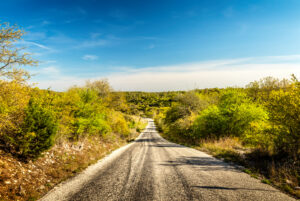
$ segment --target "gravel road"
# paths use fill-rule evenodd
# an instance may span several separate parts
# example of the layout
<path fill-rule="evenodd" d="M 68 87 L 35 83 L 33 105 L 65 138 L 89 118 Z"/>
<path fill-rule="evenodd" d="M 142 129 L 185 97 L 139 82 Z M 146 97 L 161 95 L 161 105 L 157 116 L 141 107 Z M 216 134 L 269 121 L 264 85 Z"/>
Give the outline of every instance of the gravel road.
<path fill-rule="evenodd" d="M 153 121 L 149 120 L 149 123 L 146 129 L 136 141 L 114 152 L 105 159 L 90 167 L 86 171 L 70 180 L 63 183 L 49 192 L 46 196 L 41 199 L 43 201 L 63 200 L 78 201 L 132 200 L 137 200 L 141 201 L 154 200 L 171 201 L 178 200 L 182 201 L 187 200 L 223 201 L 228 200 L 233 201 L 237 200 L 244 201 L 283 201 L 296 200 L 272 187 L 262 183 L 258 180 L 253 178 L 230 165 L 199 151 L 166 141 L 157 133 Z"/>

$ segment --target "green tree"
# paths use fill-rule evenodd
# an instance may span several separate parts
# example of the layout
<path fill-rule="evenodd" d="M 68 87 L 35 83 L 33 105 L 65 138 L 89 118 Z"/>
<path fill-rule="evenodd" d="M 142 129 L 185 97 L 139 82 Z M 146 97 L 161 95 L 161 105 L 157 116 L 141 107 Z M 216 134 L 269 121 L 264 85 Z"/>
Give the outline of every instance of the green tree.
<path fill-rule="evenodd" d="M 57 129 L 57 122 L 53 113 L 51 109 L 44 106 L 40 100 L 32 97 L 29 101 L 28 106 L 25 111 L 25 118 L 23 124 L 19 133 L 17 134 L 15 139 L 12 139 L 20 155 L 26 158 L 37 158 L 44 151 L 48 149 L 53 145 L 54 141 L 54 137 L 56 133 Z"/>
<path fill-rule="evenodd" d="M 96 91 L 99 97 L 104 98 L 108 96 L 112 90 L 111 85 L 110 87 L 109 83 L 107 79 L 101 79 L 103 80 L 98 80 L 91 82 L 92 81 L 88 81 L 87 80 L 86 87 L 95 91 Z"/>

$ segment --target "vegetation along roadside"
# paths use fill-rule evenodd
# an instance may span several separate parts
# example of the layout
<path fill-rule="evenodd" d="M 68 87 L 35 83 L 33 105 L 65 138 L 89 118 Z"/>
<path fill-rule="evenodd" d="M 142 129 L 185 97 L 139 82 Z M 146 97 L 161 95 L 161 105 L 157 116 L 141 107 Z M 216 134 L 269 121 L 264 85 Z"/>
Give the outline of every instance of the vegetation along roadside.
<path fill-rule="evenodd" d="M 300 194 L 300 115 L 300 83 L 294 75 L 289 79 L 279 79 L 268 77 L 252 82 L 244 88 L 202 89 L 187 91 L 149 93 L 145 92 L 119 92 L 112 89 L 107 80 L 88 81 L 83 87 L 74 86 L 63 92 L 40 89 L 29 84 L 30 75 L 22 66 L 39 64 L 24 50 L 17 47 L 16 42 L 22 39 L 24 32 L 17 27 L 6 24 L 0 24 L 0 64 L 0 103 L 0 200 L 35 200 L 58 183 L 75 174 L 113 150 L 133 140 L 146 125 L 142 117 L 149 117 L 154 118 L 158 128 L 164 137 L 172 141 L 206 151 L 219 158 L 240 164 L 246 167 L 245 171 L 255 177 L 260 177 L 262 182 L 274 185 L 287 192 L 299 198 Z"/>
<path fill-rule="evenodd" d="M 267 77 L 251 83 L 244 88 L 208 89 L 190 91 L 177 96 L 171 106 L 163 111 L 158 111 L 154 116 L 157 125 L 164 137 L 172 141 L 196 148 L 209 153 L 218 158 L 245 166 L 247 168 L 245 172 L 250 173 L 252 176 L 261 178 L 264 183 L 271 184 L 299 198 L 300 194 L 300 162 L 299 157 L 300 149 L 300 84 L 296 77 L 292 75 L 291 80 L 285 79 L 280 80 L 272 77 Z"/>
<path fill-rule="evenodd" d="M 128 108 L 123 94 L 114 92 L 106 80 L 88 82 L 82 87 L 75 86 L 64 92 L 57 92 L 50 90 L 43 90 L 29 84 L 30 74 L 24 70 L 23 65 L 37 65 L 38 63 L 22 48 L 17 47 L 16 42 L 22 39 L 24 31 L 15 26 L 7 24 L 0 24 L 0 64 L 0 89 L 0 200 L 35 200 L 55 185 L 82 170 L 115 149 L 131 141 L 141 132 L 146 125 L 146 120 L 128 113 Z"/>

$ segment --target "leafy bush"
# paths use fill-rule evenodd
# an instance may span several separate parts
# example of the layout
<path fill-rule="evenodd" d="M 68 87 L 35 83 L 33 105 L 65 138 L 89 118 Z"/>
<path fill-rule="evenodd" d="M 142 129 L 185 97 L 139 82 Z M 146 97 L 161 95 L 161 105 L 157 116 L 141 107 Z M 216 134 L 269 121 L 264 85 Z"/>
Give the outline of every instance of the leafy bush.
<path fill-rule="evenodd" d="M 251 103 L 249 98 L 247 98 L 246 94 L 237 90 L 229 90 L 224 92 L 220 98 L 220 103 L 216 106 L 211 106 L 205 110 L 203 110 L 195 121 L 193 127 L 194 133 L 193 135 L 204 138 L 218 138 L 224 136 L 236 136 L 241 137 L 245 132 L 249 130 L 254 122 L 261 122 L 265 121 L 268 117 L 266 111 L 261 107 L 254 103 Z"/>
<path fill-rule="evenodd" d="M 222 136 L 225 132 L 225 128 L 226 120 L 224 116 L 222 114 L 220 110 L 217 106 L 212 106 L 202 111 L 201 113 L 196 119 L 193 125 L 193 135 L 199 139 L 202 138 L 218 138 Z"/>
<path fill-rule="evenodd" d="M 117 133 L 124 137 L 127 137 L 130 131 L 129 130 L 128 124 L 125 119 L 121 112 L 112 112 L 108 115 L 108 119 L 110 123 L 112 130 L 112 132 Z"/>
<path fill-rule="evenodd" d="M 223 131 L 225 135 L 230 136 L 242 136 L 246 130 L 248 130 L 253 122 L 257 122 L 267 120 L 268 116 L 266 112 L 262 107 L 257 104 L 252 102 L 247 96 L 244 92 L 237 90 L 229 90 L 224 92 L 220 99 L 220 102 L 218 106 L 221 113 L 225 120 L 224 125 L 225 127 Z"/>
<path fill-rule="evenodd" d="M 39 156 L 42 152 L 48 149 L 53 145 L 54 141 L 54 137 L 56 133 L 57 129 L 57 123 L 54 117 L 53 113 L 50 109 L 43 106 L 40 100 L 33 98 L 31 98 L 27 107 L 25 110 L 25 118 L 22 126 L 20 132 L 15 136 L 14 143 L 20 155 L 26 158 L 35 158 Z"/>
<path fill-rule="evenodd" d="M 233 134 L 237 136 L 242 136 L 245 132 L 245 131 L 249 130 L 254 123 L 260 124 L 264 124 L 267 120 L 268 119 L 268 115 L 265 109 L 257 104 L 253 103 L 244 103 L 240 105 L 239 106 L 233 115 L 232 122 L 233 123 L 229 125 L 233 127 L 230 129 Z"/>
<path fill-rule="evenodd" d="M 30 98 L 30 88 L 24 85 L 18 83 L 14 81 L 10 82 L 0 80 L 0 143 L 0 147 L 11 152 L 16 152 L 15 147 L 13 143 L 15 138 L 16 133 L 18 133 L 21 126 L 24 120 L 25 114 L 25 108 L 26 108 Z"/>
<path fill-rule="evenodd" d="M 276 136 L 275 141 L 276 148 L 277 152 L 283 152 L 293 156 L 298 157 L 300 150 L 300 115 L 299 117 L 300 111 L 300 86 L 299 82 L 295 82 L 291 87 L 290 91 L 285 91 L 282 89 L 275 91 L 271 93 L 269 102 L 266 104 L 270 112 L 270 119 L 273 124 L 271 132 Z"/>
<path fill-rule="evenodd" d="M 192 114 L 192 115 L 181 118 L 170 124 L 166 130 L 166 131 L 171 138 L 176 141 L 182 141 L 193 144 L 195 141 L 195 140 L 194 136 L 190 135 L 192 134 L 192 125 L 194 121 L 195 115 Z"/>
<path fill-rule="evenodd" d="M 176 121 L 181 118 L 185 118 L 183 117 L 190 115 L 190 111 L 189 108 L 183 105 L 178 104 L 174 104 L 167 112 L 166 114 L 165 121 L 166 124 L 170 124 Z"/>
<path fill-rule="evenodd" d="M 97 91 L 87 88 L 78 88 L 72 90 L 76 91 L 72 93 L 78 93 L 79 97 L 80 97 L 76 104 L 77 105 L 72 112 L 74 118 L 72 122 L 73 132 L 74 136 L 71 137 L 75 139 L 87 135 L 100 134 L 98 135 L 105 134 L 111 131 L 110 125 L 107 121 L 106 109 L 102 103 L 102 101 L 97 94 Z"/>
<path fill-rule="evenodd" d="M 80 117 L 76 118 L 73 125 L 75 130 L 75 138 L 79 138 L 81 136 L 88 135 L 99 134 L 100 135 L 105 134 L 111 131 L 111 129 L 108 123 L 103 117 L 103 116 L 98 114 L 98 115 L 87 118 Z"/>
<path fill-rule="evenodd" d="M 250 127 L 246 130 L 241 138 L 242 142 L 246 145 L 248 145 L 264 152 L 268 152 L 272 153 L 274 148 L 274 135 L 270 132 L 271 130 L 271 124 L 267 121 L 260 121 L 256 122 L 252 122 L 250 123 Z"/>

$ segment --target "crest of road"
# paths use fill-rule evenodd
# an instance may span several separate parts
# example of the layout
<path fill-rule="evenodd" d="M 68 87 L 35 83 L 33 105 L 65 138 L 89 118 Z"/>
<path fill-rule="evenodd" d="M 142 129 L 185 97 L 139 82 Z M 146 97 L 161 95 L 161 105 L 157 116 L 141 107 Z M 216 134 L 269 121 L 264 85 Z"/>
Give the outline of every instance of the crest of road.
<path fill-rule="evenodd" d="M 109 200 L 113 201 L 122 200 L 127 201 L 131 200 L 148 201 L 154 200 L 169 201 L 179 200 L 182 201 L 188 200 L 221 201 L 234 201 L 238 200 L 243 201 L 287 201 L 295 199 L 283 193 L 269 185 L 264 184 L 233 166 L 197 150 L 176 144 L 163 139 L 156 130 L 153 120 L 149 119 L 148 125 L 144 131 L 135 141 L 115 151 L 111 154 L 88 168 L 82 173 L 75 177 L 57 186 L 41 199 L 43 201 L 57 201 L 61 200 L 78 201 L 104 201 Z"/>

